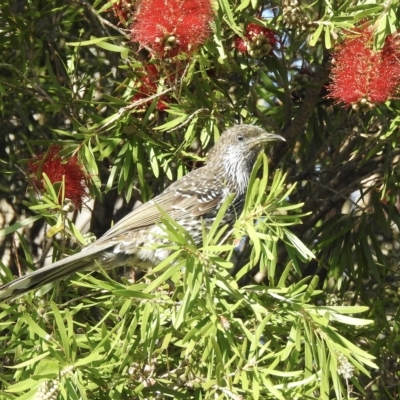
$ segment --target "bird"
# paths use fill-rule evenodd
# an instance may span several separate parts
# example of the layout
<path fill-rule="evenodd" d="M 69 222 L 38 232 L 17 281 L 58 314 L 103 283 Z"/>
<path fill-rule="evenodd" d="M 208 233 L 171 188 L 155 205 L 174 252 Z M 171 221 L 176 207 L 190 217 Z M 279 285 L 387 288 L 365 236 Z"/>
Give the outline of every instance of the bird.
<path fill-rule="evenodd" d="M 220 225 L 232 225 L 243 210 L 249 179 L 258 156 L 264 149 L 267 142 L 286 139 L 277 134 L 270 133 L 255 125 L 241 124 L 229 128 L 221 134 L 220 139 L 209 152 L 205 165 L 190 172 L 170 185 L 160 194 L 151 200 L 139 206 L 119 221 L 102 236 L 77 253 L 0 286 L 0 303 L 6 302 L 45 285 L 67 277 L 77 272 L 88 270 L 95 270 L 98 263 L 104 270 L 122 266 L 131 267 L 146 271 L 157 265 L 168 257 L 169 251 L 164 244 L 162 223 L 164 212 L 189 232 L 196 246 L 202 242 L 202 226 L 211 227 L 219 210 L 229 196 L 232 200 L 221 221 Z"/>

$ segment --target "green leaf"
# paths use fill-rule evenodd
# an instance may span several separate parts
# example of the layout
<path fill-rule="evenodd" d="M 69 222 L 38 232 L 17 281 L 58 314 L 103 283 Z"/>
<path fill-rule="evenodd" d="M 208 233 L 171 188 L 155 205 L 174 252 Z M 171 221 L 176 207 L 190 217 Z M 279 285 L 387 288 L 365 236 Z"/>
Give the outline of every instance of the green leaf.
<path fill-rule="evenodd" d="M 33 215 L 35 216 L 31 217 L 25 219 L 21 221 L 16 222 L 16 223 L 6 228 L 0 230 L 0 237 L 5 236 L 29 225 L 38 220 L 39 219 L 44 218 L 40 215 Z"/>
<path fill-rule="evenodd" d="M 309 41 L 308 42 L 310 46 L 315 46 L 324 28 L 324 25 L 321 23 L 319 23 L 318 27 L 314 33 L 309 37 Z"/>
<path fill-rule="evenodd" d="M 373 320 L 369 320 L 351 317 L 346 316 L 334 313 L 331 313 L 330 316 L 333 319 L 339 322 L 349 325 L 361 326 L 370 325 L 374 323 L 374 321 Z"/>
<path fill-rule="evenodd" d="M 334 27 L 325 26 L 324 30 L 325 32 L 325 46 L 327 49 L 331 49 L 332 48 L 331 37 L 331 28 L 333 31 Z"/>
<path fill-rule="evenodd" d="M 64 322 L 59 310 L 54 302 L 51 302 L 51 308 L 52 308 L 57 326 L 57 331 L 61 338 L 63 349 L 65 353 L 66 360 L 70 361 L 69 360 L 69 356 L 70 356 L 69 352 L 70 348 L 68 336 L 66 328 L 64 324 Z"/>
<path fill-rule="evenodd" d="M 220 4 L 225 12 L 225 16 L 227 20 L 227 22 L 233 31 L 240 36 L 242 33 L 240 29 L 235 22 L 234 17 L 234 16 L 230 7 L 228 0 L 221 0 Z"/>
<path fill-rule="evenodd" d="M 43 353 L 38 355 L 33 358 L 19 364 L 15 365 L 7 366 L 7 368 L 14 369 L 21 369 L 33 364 L 34 364 L 43 359 L 49 356 L 50 352 L 47 351 Z"/>

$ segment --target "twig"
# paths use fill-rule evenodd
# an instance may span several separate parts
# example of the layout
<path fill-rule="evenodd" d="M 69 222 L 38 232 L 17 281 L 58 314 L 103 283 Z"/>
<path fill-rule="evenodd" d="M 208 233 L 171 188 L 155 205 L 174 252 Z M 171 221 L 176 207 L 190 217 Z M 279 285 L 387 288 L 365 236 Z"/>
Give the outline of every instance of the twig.
<path fill-rule="evenodd" d="M 271 169 L 275 169 L 279 161 L 282 157 L 292 146 L 294 141 L 297 140 L 298 136 L 302 134 L 307 123 L 314 111 L 315 106 L 319 99 L 319 95 L 321 88 L 328 78 L 328 71 L 321 66 L 317 71 L 314 80 L 306 92 L 306 96 L 294 118 L 290 126 L 282 132 L 287 142 L 283 144 L 281 142 L 274 147 L 274 151 L 271 158 Z"/>
<path fill-rule="evenodd" d="M 130 36 L 123 30 L 119 28 L 110 22 L 99 15 L 86 0 L 77 0 L 77 2 L 78 2 L 82 5 L 89 11 L 99 20 L 102 25 L 105 25 L 116 31 L 126 38 L 130 38 Z"/>
<path fill-rule="evenodd" d="M 15 234 L 17 233 L 14 233 L 12 237 L 12 251 L 15 257 L 18 270 L 19 276 L 19 277 L 23 276 L 22 268 L 21 267 L 19 258 L 17 248 L 15 238 Z"/>
<path fill-rule="evenodd" d="M 60 305 L 59 306 L 60 309 L 67 307 L 69 304 L 74 303 L 77 301 L 88 298 L 92 299 L 95 296 L 99 294 L 105 293 L 109 293 L 103 289 L 102 289 L 92 292 L 91 292 L 85 295 L 79 296 L 68 301 Z"/>
<path fill-rule="evenodd" d="M 195 116 L 203 111 L 210 111 L 206 108 L 200 108 L 194 112 L 183 122 L 177 126 L 167 131 L 168 132 L 172 132 L 181 128 L 189 123 Z"/>
<path fill-rule="evenodd" d="M 164 95 L 169 92 L 172 91 L 172 87 L 167 89 L 161 92 L 150 96 L 144 99 L 141 99 L 134 102 L 125 107 L 119 109 L 117 113 L 106 123 L 98 128 L 98 132 L 102 132 L 119 119 L 125 114 L 136 107 L 149 102 Z"/>

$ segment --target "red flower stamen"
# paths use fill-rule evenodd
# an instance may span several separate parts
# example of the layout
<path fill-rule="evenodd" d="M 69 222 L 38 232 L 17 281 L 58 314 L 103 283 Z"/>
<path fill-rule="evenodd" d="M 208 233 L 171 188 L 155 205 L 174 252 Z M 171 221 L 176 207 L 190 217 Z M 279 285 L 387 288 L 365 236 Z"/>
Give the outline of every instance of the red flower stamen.
<path fill-rule="evenodd" d="M 80 164 L 76 156 L 69 157 L 67 160 L 62 159 L 60 155 L 61 148 L 58 146 L 52 145 L 46 153 L 31 160 L 28 164 L 29 168 L 34 175 L 34 181 L 39 190 L 44 190 L 44 183 L 42 176 L 38 176 L 38 174 L 46 174 L 52 184 L 65 181 L 65 198 L 69 199 L 74 205 L 76 208 L 80 209 L 83 201 L 87 194 L 87 188 L 88 176 Z"/>
<path fill-rule="evenodd" d="M 234 42 L 234 47 L 239 51 L 243 53 L 248 53 L 251 57 L 258 58 L 271 54 L 276 47 L 278 41 L 273 30 L 256 24 L 252 22 L 247 25 L 245 35 L 245 39 L 237 37 Z"/>
<path fill-rule="evenodd" d="M 205 43 L 211 31 L 210 27 L 210 23 L 213 18 L 213 13 L 210 0 L 142 0 L 138 8 L 132 28 L 132 36 L 133 40 L 138 42 L 142 47 L 146 48 L 159 58 L 175 56 L 180 53 L 184 53 L 191 54 L 201 45 Z"/>
<path fill-rule="evenodd" d="M 400 52 L 400 42 L 398 34 L 390 35 L 386 40 L 384 47 L 379 51 L 373 50 L 373 31 L 369 26 L 359 30 L 359 35 L 354 38 L 348 38 L 339 46 L 335 50 L 333 58 L 334 62 L 331 72 L 331 83 L 327 86 L 330 93 L 328 97 L 334 98 L 338 102 L 342 102 L 346 104 L 351 105 L 356 109 L 360 106 L 372 108 L 378 103 L 382 103 L 395 96 L 398 87 L 400 83 L 400 64 L 399 60 Z"/>

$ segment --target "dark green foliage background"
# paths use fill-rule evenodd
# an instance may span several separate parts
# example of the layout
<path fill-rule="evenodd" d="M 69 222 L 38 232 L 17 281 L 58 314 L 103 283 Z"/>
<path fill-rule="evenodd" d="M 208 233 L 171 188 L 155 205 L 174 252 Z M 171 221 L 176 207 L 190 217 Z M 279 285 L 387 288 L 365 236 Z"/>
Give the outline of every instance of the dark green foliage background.
<path fill-rule="evenodd" d="M 143 76 L 142 66 L 147 57 L 109 10 L 112 3 L 77 1 L 4 1 L 0 2 L 0 109 L 2 121 L 0 139 L 0 194 L 4 228 L 20 221 L 33 222 L 17 232 L 12 228 L 0 231 L 5 281 L 18 274 L 18 266 L 37 269 L 39 249 L 53 249 L 53 258 L 76 251 L 82 238 L 73 225 L 76 217 L 63 213 L 56 194 L 38 199 L 30 187 L 26 161 L 56 143 L 62 145 L 62 155 L 77 154 L 93 181 L 91 196 L 95 198 L 90 231 L 99 236 L 140 201 L 147 201 L 185 173 L 203 162 L 206 152 L 224 129 L 235 123 L 253 123 L 285 136 L 287 142 L 270 148 L 269 163 L 262 157 L 253 176 L 244 214 L 232 232 L 216 229 L 204 234 L 204 248 L 197 249 L 183 230 L 170 220 L 166 230 L 174 243 L 172 256 L 158 268 L 161 272 L 133 285 L 123 278 L 101 274 L 75 276 L 44 290 L 42 298 L 31 294 L 0 308 L 0 398 L 36 398 L 38 390 L 60 399 L 213 398 L 229 399 L 350 398 L 396 399 L 399 395 L 399 226 L 398 176 L 399 102 L 394 99 L 370 111 L 356 113 L 325 98 L 330 54 L 335 41 L 340 40 L 345 29 L 367 19 L 377 26 L 375 47 L 380 48 L 386 35 L 398 29 L 399 10 L 394 2 L 332 1 L 302 2 L 299 13 L 309 21 L 304 25 L 287 24 L 287 3 L 250 0 L 245 1 L 221 0 L 215 3 L 216 17 L 213 36 L 191 60 L 174 63 L 156 61 L 161 73 L 159 92 L 166 90 L 171 101 L 167 111 L 156 111 L 157 99 L 141 108 L 130 103 Z M 273 55 L 255 61 L 232 48 L 236 35 L 263 10 L 282 41 Z M 46 223 L 62 227 L 58 238 L 36 240 Z M 342 206 L 357 189 L 362 195 L 353 212 L 342 213 Z M 246 234 L 250 245 L 244 254 L 232 248 Z M 343 357 L 355 368 L 347 380 L 340 371 L 346 364 Z M 231 261 L 240 258 L 236 279 L 230 276 Z M 163 79 L 178 71 L 176 80 L 163 87 Z M 168 277 L 174 282 L 174 288 L 165 283 Z M 117 200 L 123 205 L 114 213 Z"/>

